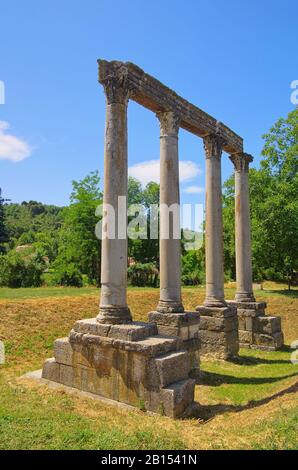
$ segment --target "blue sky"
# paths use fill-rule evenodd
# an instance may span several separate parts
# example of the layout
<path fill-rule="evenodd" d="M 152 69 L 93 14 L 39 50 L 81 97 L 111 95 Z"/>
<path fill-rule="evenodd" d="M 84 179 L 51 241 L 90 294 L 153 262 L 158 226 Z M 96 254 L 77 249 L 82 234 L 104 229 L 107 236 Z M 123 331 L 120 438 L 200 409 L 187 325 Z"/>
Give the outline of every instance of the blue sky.
<path fill-rule="evenodd" d="M 153 0 L 149 1 L 67 0 L 0 0 L 1 23 L 0 36 L 0 79 L 5 85 L 5 104 L 0 104 L 0 145 L 2 140 L 2 154 L 0 151 L 0 186 L 5 196 L 17 202 L 32 199 L 60 205 L 67 204 L 71 188 L 71 180 L 82 178 L 92 170 L 98 169 L 102 175 L 105 101 L 102 87 L 97 82 L 97 58 L 127 60 L 135 63 L 183 96 L 229 126 L 244 138 L 245 150 L 255 156 L 254 165 L 258 165 L 262 143 L 261 135 L 266 132 L 278 117 L 285 115 L 295 107 L 290 101 L 290 83 L 298 78 L 297 61 L 298 29 L 297 2 L 293 0 L 273 1 L 265 0 L 251 1 L 215 0 L 209 2 L 198 0 Z M 145 178 L 156 172 L 159 149 L 159 133 L 157 120 L 153 114 L 134 103 L 129 104 L 129 161 L 130 173 Z M 183 163 L 182 171 L 181 192 L 183 202 L 203 202 L 204 162 L 202 141 L 181 129 L 179 144 L 180 158 Z M 232 163 L 223 155 L 223 180 L 232 172 Z"/>

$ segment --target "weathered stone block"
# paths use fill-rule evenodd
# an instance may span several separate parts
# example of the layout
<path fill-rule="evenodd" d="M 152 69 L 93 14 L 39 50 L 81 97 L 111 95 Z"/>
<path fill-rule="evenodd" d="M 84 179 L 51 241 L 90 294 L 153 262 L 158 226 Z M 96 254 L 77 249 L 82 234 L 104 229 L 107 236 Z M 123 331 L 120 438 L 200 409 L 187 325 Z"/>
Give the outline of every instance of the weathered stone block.
<path fill-rule="evenodd" d="M 153 311 L 148 314 L 149 321 L 155 323 L 159 326 L 163 325 L 166 326 L 170 326 L 181 327 L 186 326 L 195 325 L 199 322 L 200 318 L 198 313 L 194 312 L 172 313 L 162 313 L 155 311 Z"/>
<path fill-rule="evenodd" d="M 203 305 L 202 306 L 198 306 L 196 309 L 201 316 L 225 318 L 237 315 L 236 314 L 236 309 L 234 306 L 220 307 L 207 307 Z"/>
<path fill-rule="evenodd" d="M 179 352 L 175 353 L 170 353 L 162 357 L 156 358 L 155 360 L 159 377 L 159 382 L 161 387 L 164 387 L 172 383 L 188 378 L 190 367 L 189 356 L 187 352 Z"/>
<path fill-rule="evenodd" d="M 194 383 L 187 382 L 190 371 L 191 359 L 189 353 L 182 348 L 183 342 L 181 338 L 157 335 L 147 337 L 147 332 L 156 333 L 156 324 L 137 324 L 108 326 L 106 337 L 95 334 L 90 334 L 90 327 L 92 332 L 96 331 L 94 322 L 88 320 L 87 323 L 76 324 L 77 331 L 72 330 L 69 337 L 55 341 L 55 353 L 60 363 L 54 360 L 46 361 L 43 372 L 44 377 L 64 385 L 89 392 L 138 407 L 142 406 L 149 410 L 165 413 L 170 416 L 178 416 L 189 404 L 189 388 L 192 383 L 192 395 L 194 392 Z M 198 338 L 187 339 L 192 348 L 198 347 Z M 181 388 L 185 387 L 186 395 L 181 397 Z M 165 388 L 171 387 L 168 393 L 164 392 Z M 186 380 L 187 386 L 183 384 Z"/>
<path fill-rule="evenodd" d="M 197 339 L 199 336 L 199 331 L 200 323 L 199 320 L 196 324 L 192 325 L 189 326 L 189 330 L 188 337 L 187 339 L 191 340 L 192 339 Z"/>
<path fill-rule="evenodd" d="M 72 366 L 73 364 L 73 349 L 70 343 L 68 337 L 64 338 L 58 339 L 54 341 L 54 356 L 55 358 L 58 363 Z"/>
<path fill-rule="evenodd" d="M 230 300 L 226 302 L 230 305 L 234 305 L 238 310 L 252 310 L 255 312 L 263 312 L 263 315 L 267 306 L 266 302 L 244 302 L 232 300 Z"/>
<path fill-rule="evenodd" d="M 155 323 L 134 322 L 129 324 L 112 325 L 108 333 L 108 336 L 115 339 L 119 339 L 131 341 L 138 341 L 147 338 L 147 337 L 157 335 L 157 327 Z"/>
<path fill-rule="evenodd" d="M 221 317 L 212 317 L 206 316 L 208 317 L 201 316 L 200 325 L 200 330 L 205 330 L 223 332 L 228 332 L 238 328 L 237 316 L 219 318 Z"/>
<path fill-rule="evenodd" d="M 72 387 L 74 386 L 74 368 L 71 366 L 60 364 L 60 375 L 59 382 L 67 386 Z"/>
<path fill-rule="evenodd" d="M 201 349 L 201 356 L 208 356 L 221 359 L 228 359 L 233 357 L 237 355 L 239 349 L 238 330 L 236 330 L 229 332 L 220 332 L 216 331 L 203 330 L 200 331 Z"/>
<path fill-rule="evenodd" d="M 60 382 L 60 367 L 58 363 L 56 362 L 54 358 L 50 358 L 45 361 L 43 367 L 42 374 L 42 378 L 56 382 Z"/>
<path fill-rule="evenodd" d="M 265 317 L 260 317 L 257 319 L 256 326 L 256 330 L 257 332 L 271 335 L 271 334 L 276 333 L 281 331 L 281 318 L 276 316 L 263 316 Z"/>
<path fill-rule="evenodd" d="M 199 357 L 199 350 L 200 344 L 199 339 L 200 317 L 197 312 L 171 313 L 162 313 L 154 311 L 149 313 L 149 320 L 156 323 L 158 329 L 158 333 L 162 335 L 169 335 L 178 338 L 183 341 L 183 346 L 190 353 L 191 375 L 193 376 L 198 375 L 200 362 Z"/>
<path fill-rule="evenodd" d="M 281 347 L 283 343 L 283 335 L 281 329 L 281 321 L 280 317 L 270 316 L 265 315 L 266 302 L 249 302 L 229 301 L 229 304 L 233 304 L 237 306 L 237 312 L 239 328 L 240 347 L 250 347 L 254 349 L 271 350 L 275 350 Z"/>
<path fill-rule="evenodd" d="M 244 343 L 249 344 L 247 345 L 252 344 L 253 340 L 253 332 L 249 331 L 241 330 L 239 330 L 239 341 L 241 344 Z"/>
<path fill-rule="evenodd" d="M 173 418 L 176 418 L 182 415 L 187 408 L 189 406 L 193 403 L 194 397 L 194 391 L 195 381 L 192 379 L 187 379 L 182 381 L 175 383 L 161 390 L 161 398 L 164 414 Z"/>
<path fill-rule="evenodd" d="M 283 333 L 281 332 L 277 332 L 270 335 L 265 334 L 259 333 L 261 334 L 255 333 L 254 336 L 254 343 L 252 346 L 253 348 L 260 347 L 261 349 L 270 350 L 275 350 L 280 348 L 283 344 Z"/>
<path fill-rule="evenodd" d="M 109 331 L 112 325 L 99 323 L 96 318 L 92 318 L 90 319 L 85 319 L 77 321 L 72 329 L 76 332 L 84 334 L 89 334 L 101 336 L 108 336 Z"/>
<path fill-rule="evenodd" d="M 237 312 L 238 316 L 249 317 L 255 317 L 264 316 L 264 311 L 260 310 L 256 310 L 248 308 L 240 308 L 240 306 L 237 310 Z"/>

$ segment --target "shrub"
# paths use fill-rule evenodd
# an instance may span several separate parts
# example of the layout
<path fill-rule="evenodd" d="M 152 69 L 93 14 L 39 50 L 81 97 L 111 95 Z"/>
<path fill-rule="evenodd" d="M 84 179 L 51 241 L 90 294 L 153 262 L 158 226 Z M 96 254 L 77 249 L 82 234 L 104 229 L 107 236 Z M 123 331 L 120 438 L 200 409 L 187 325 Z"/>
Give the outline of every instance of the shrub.
<path fill-rule="evenodd" d="M 182 271 L 181 280 L 184 285 L 196 285 L 201 284 L 205 282 L 205 278 L 204 263 L 203 254 L 202 250 L 188 250 L 182 258 Z"/>
<path fill-rule="evenodd" d="M 158 282 L 158 271 L 153 263 L 137 263 L 128 267 L 128 280 L 132 286 L 144 287 L 145 286 L 156 287 Z"/>
<path fill-rule="evenodd" d="M 52 278 L 52 282 L 57 285 L 63 286 L 67 286 L 82 287 L 83 285 L 83 278 L 82 274 L 79 270 L 74 263 L 70 263 L 66 265 L 61 265 L 57 266 Z"/>
<path fill-rule="evenodd" d="M 45 262 L 39 253 L 35 252 L 31 247 L 18 253 L 15 250 L 11 251 L 6 255 L 0 257 L 0 285 L 13 288 L 26 287 L 39 287 L 42 283 L 42 274 L 46 267 Z"/>

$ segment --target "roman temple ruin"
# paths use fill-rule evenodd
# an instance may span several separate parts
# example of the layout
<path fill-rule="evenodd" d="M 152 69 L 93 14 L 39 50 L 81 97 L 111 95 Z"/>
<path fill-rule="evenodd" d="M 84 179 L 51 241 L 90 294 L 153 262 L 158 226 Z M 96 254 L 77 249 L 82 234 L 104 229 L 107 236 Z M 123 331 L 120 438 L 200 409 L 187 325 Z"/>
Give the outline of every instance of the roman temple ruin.
<path fill-rule="evenodd" d="M 265 316 L 265 302 L 256 302 L 252 290 L 252 275 L 249 212 L 248 167 L 253 157 L 243 152 L 243 140 L 226 126 L 184 99 L 132 63 L 99 60 L 99 80 L 106 94 L 106 116 L 104 162 L 104 204 L 114 206 L 117 226 L 118 202 L 127 196 L 128 166 L 127 143 L 127 109 L 129 100 L 133 100 L 155 113 L 160 125 L 160 203 L 164 207 L 179 203 L 179 171 L 178 140 L 179 128 L 184 129 L 203 139 L 206 159 L 206 297 L 204 303 L 190 312 L 184 310 L 181 294 L 181 264 L 180 241 L 174 235 L 174 221 L 170 219 L 169 236 L 163 237 L 166 218 L 160 209 L 160 298 L 155 311 L 149 313 L 149 323 L 134 322 L 127 301 L 127 241 L 126 226 L 124 237 L 117 233 L 115 238 L 103 237 L 101 264 L 101 294 L 98 318 L 77 321 L 67 338 L 57 339 L 54 344 L 54 358 L 45 361 L 42 374 L 43 378 L 131 405 L 175 418 L 188 414 L 194 402 L 194 390 L 201 355 L 210 355 L 224 360 L 236 357 L 240 346 L 274 349 L 280 347 L 283 341 L 279 318 Z M 224 294 L 223 244 L 221 161 L 223 151 L 229 154 L 235 168 L 236 194 L 235 198 L 237 281 L 237 292 L 234 301 L 225 301 Z"/>

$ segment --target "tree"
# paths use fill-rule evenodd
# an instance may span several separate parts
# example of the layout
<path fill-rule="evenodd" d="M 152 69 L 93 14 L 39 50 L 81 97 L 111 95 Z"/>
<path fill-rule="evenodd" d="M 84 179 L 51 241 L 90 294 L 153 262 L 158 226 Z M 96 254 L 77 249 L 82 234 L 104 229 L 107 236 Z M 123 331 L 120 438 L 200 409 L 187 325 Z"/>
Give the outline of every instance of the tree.
<path fill-rule="evenodd" d="M 2 197 L 2 190 L 0 187 L 0 255 L 4 253 L 5 253 L 6 249 L 5 250 L 5 245 L 9 240 L 8 231 L 6 225 L 4 204 L 7 200 Z"/>
<path fill-rule="evenodd" d="M 5 213 L 6 225 L 10 240 L 9 244 L 11 249 L 22 244 L 33 243 L 38 239 L 38 234 L 44 233 L 48 237 L 57 240 L 58 238 L 58 233 L 62 223 L 62 208 L 52 205 L 41 204 L 33 201 L 27 202 L 24 201 L 20 204 L 12 203 L 4 205 Z"/>
<path fill-rule="evenodd" d="M 158 207 L 159 201 L 159 185 L 154 182 L 149 182 L 143 190 L 141 184 L 138 180 L 130 177 L 128 181 L 128 205 L 134 204 L 138 204 L 142 206 L 141 209 L 143 215 L 146 219 L 147 229 L 147 238 L 145 239 L 137 238 L 139 239 L 128 239 L 128 251 L 129 257 L 132 257 L 138 263 L 153 263 L 157 268 L 159 264 L 159 250 L 158 229 L 157 232 L 157 238 L 152 238 L 152 234 L 150 231 L 150 224 L 154 216 L 154 212 L 151 206 L 154 204 Z M 158 220 L 156 222 L 158 225 Z"/>
<path fill-rule="evenodd" d="M 99 187 L 100 180 L 98 172 L 92 172 L 82 180 L 72 182 L 73 189 L 70 198 L 70 205 L 63 210 L 63 225 L 61 231 L 59 243 L 58 256 L 53 266 L 58 271 L 63 279 L 67 279 L 71 277 L 68 272 L 68 267 L 71 263 L 81 274 L 85 274 L 91 283 L 95 282 L 98 286 L 100 282 L 100 241 L 96 238 L 95 231 L 95 227 L 98 219 L 95 213 L 97 207 L 102 201 L 102 193 Z M 78 273 L 75 272 L 76 278 Z M 63 277 L 63 269 L 65 273 Z"/>
<path fill-rule="evenodd" d="M 42 275 L 46 267 L 46 263 L 41 255 L 31 247 L 29 247 L 19 252 L 12 250 L 7 254 L 0 257 L 0 285 L 13 288 L 26 287 L 37 287 L 41 285 L 42 281 Z"/>
<path fill-rule="evenodd" d="M 250 202 L 251 210 L 253 271 L 255 280 L 260 280 L 264 278 L 276 280 L 287 280 L 290 288 L 291 279 L 298 270 L 298 108 L 284 118 L 279 119 L 264 137 L 265 142 L 259 171 L 253 167 L 250 171 Z M 225 183 L 223 215 L 224 219 L 225 259 L 225 270 L 229 270 L 234 278 L 235 256 L 234 229 L 234 178 L 230 177 Z"/>
<path fill-rule="evenodd" d="M 254 210 L 254 219 L 259 218 L 263 223 L 263 232 L 259 234 L 264 244 L 264 254 L 268 263 L 269 258 L 272 269 L 287 278 L 289 286 L 294 272 L 298 270 L 298 108 L 288 114 L 287 118 L 281 118 L 275 123 L 268 133 L 263 136 L 265 143 L 262 153 L 260 176 L 268 183 L 264 186 L 256 177 L 258 184 L 252 184 L 252 189 L 260 201 Z M 259 198 L 263 195 L 262 202 Z"/>

